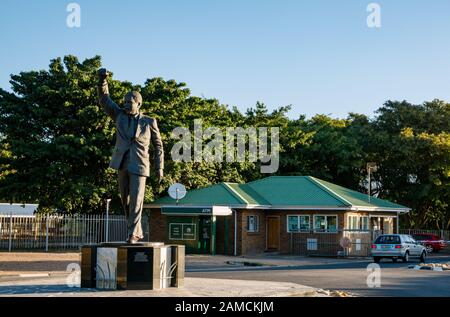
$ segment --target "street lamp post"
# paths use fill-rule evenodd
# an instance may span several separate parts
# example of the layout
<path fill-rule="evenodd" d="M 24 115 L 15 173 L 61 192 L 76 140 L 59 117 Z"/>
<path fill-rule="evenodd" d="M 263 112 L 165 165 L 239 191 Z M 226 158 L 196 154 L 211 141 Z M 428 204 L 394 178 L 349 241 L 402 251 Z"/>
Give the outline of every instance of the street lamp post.
<path fill-rule="evenodd" d="M 370 204 L 371 198 L 371 173 L 372 169 L 375 173 L 377 170 L 377 164 L 374 162 L 368 162 L 366 166 L 368 174 L 368 201 Z"/>
<path fill-rule="evenodd" d="M 105 241 L 108 242 L 109 242 L 109 206 L 111 199 L 107 199 L 106 202 L 106 224 L 105 237 Z"/>

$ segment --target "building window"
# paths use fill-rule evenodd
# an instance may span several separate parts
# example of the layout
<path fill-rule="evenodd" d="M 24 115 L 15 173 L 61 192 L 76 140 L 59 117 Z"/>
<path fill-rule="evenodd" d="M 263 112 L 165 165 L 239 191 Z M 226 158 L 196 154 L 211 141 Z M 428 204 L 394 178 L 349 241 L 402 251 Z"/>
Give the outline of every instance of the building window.
<path fill-rule="evenodd" d="M 310 216 L 298 215 L 289 215 L 288 218 L 288 232 L 302 232 L 309 231 L 310 229 Z"/>
<path fill-rule="evenodd" d="M 252 216 L 247 216 L 247 232 L 258 232 L 259 230 L 259 217 L 255 215 L 250 215 Z"/>
<path fill-rule="evenodd" d="M 317 232 L 337 232 L 337 221 L 338 217 L 335 215 L 315 215 L 314 218 L 314 231 Z"/>
<path fill-rule="evenodd" d="M 355 216 L 348 216 L 348 229 L 352 230 L 356 230 L 358 226 L 357 223 L 357 218 L 359 217 Z"/>
<path fill-rule="evenodd" d="M 369 218 L 366 216 L 348 216 L 348 229 L 353 230 L 369 231 Z"/>
<path fill-rule="evenodd" d="M 369 229 L 369 217 L 365 216 L 364 216 L 362 217 L 361 218 L 361 230 L 368 231 Z"/>

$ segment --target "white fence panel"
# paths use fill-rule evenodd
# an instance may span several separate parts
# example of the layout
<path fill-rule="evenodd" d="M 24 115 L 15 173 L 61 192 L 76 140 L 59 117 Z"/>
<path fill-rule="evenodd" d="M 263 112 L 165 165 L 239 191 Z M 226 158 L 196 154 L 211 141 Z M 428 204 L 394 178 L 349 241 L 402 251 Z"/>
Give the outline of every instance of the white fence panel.
<path fill-rule="evenodd" d="M 112 215 L 107 218 L 102 215 L 42 215 L 30 216 L 0 215 L 0 250 L 9 251 L 29 249 L 56 250 L 76 249 L 85 244 L 93 244 L 107 241 L 125 241 L 127 238 L 127 221 L 126 216 Z M 144 232 L 146 226 L 148 226 L 147 218 L 143 217 Z M 108 238 L 105 230 L 108 225 Z"/>

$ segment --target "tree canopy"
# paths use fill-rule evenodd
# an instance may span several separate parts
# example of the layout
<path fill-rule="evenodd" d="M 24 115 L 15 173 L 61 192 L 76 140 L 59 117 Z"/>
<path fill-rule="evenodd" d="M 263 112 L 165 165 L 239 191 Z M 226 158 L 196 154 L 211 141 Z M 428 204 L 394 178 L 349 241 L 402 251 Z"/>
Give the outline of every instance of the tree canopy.
<path fill-rule="evenodd" d="M 379 168 L 373 175 L 373 194 L 410 207 L 414 210 L 402 220 L 405 227 L 450 228 L 450 197 L 450 104 L 437 100 L 416 105 L 403 101 L 388 101 L 377 110 L 373 119 L 361 114 L 350 113 L 347 118 L 335 119 L 325 115 L 317 115 L 308 119 L 303 115 L 294 120 L 288 117 L 290 106 L 281 106 L 270 112 L 261 101 L 244 113 L 222 104 L 218 100 L 192 96 L 186 84 L 157 77 L 148 79 L 143 85 L 113 79 L 109 80 L 111 97 L 120 103 L 125 93 L 132 89 L 140 90 L 144 101 L 142 111 L 158 120 L 165 150 L 168 155 L 175 141 L 171 136 L 172 129 L 182 126 L 193 128 L 194 119 L 202 119 L 204 127 L 280 127 L 280 160 L 279 175 L 311 175 L 357 190 L 366 191 L 367 181 L 366 162 L 377 162 Z M 11 92 L 0 88 L 0 200 L 11 202 L 38 202 L 41 213 L 53 210 L 70 213 L 103 213 L 106 198 L 113 198 L 112 209 L 120 213 L 116 175 L 108 166 L 114 143 L 115 126 L 98 105 L 96 95 L 97 69 L 101 67 L 101 58 L 97 56 L 80 62 L 74 55 L 51 60 L 48 70 L 22 72 L 11 76 Z M 181 182 L 189 188 L 201 187 L 223 181 L 238 182 L 250 181 L 266 176 L 260 173 L 260 162 L 209 163 L 205 162 L 174 162 L 166 155 L 165 179 L 161 185 L 150 177 L 146 198 L 147 202 L 164 194 L 172 182 Z"/>

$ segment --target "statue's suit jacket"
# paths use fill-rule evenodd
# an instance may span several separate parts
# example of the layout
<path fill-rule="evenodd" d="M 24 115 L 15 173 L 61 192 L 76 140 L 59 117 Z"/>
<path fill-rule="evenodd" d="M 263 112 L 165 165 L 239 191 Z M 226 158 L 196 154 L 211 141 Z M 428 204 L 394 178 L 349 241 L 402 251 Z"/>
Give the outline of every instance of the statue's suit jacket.
<path fill-rule="evenodd" d="M 122 161 L 127 151 L 129 151 L 129 161 L 128 170 L 130 173 L 148 177 L 150 173 L 149 146 L 151 141 L 154 147 L 154 154 L 155 170 L 163 169 L 164 165 L 164 157 L 163 146 L 159 130 L 157 124 L 156 119 L 140 114 L 138 116 L 136 129 L 135 133 L 130 131 L 129 124 L 129 115 L 113 101 L 109 96 L 108 85 L 105 79 L 98 87 L 99 102 L 103 107 L 104 111 L 114 120 L 116 128 L 116 143 L 110 164 L 109 166 L 114 169 L 119 170 Z"/>

